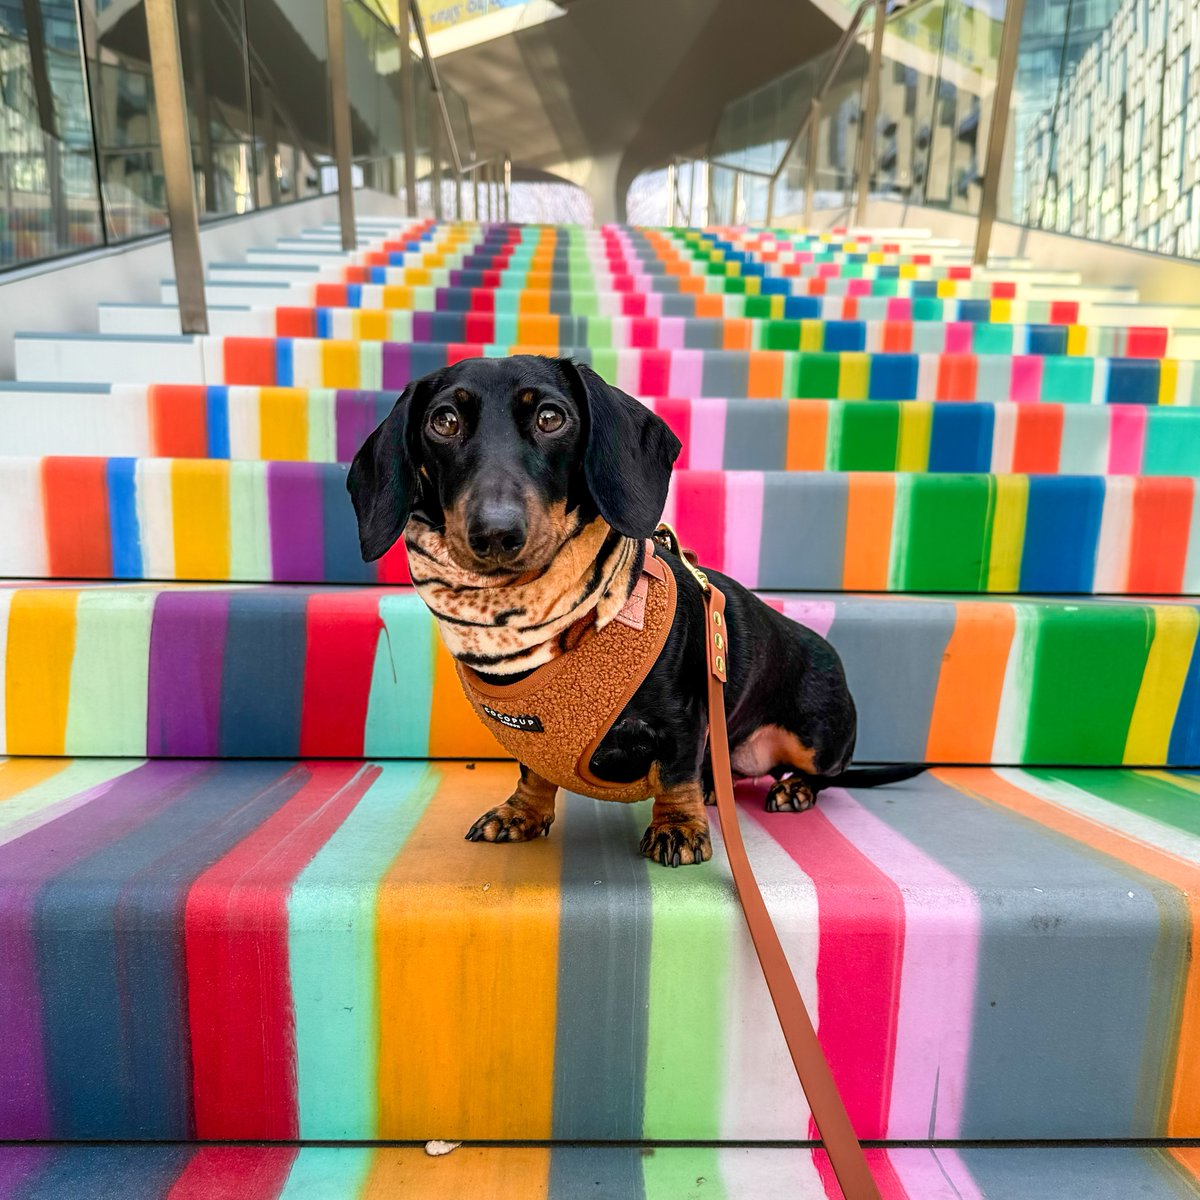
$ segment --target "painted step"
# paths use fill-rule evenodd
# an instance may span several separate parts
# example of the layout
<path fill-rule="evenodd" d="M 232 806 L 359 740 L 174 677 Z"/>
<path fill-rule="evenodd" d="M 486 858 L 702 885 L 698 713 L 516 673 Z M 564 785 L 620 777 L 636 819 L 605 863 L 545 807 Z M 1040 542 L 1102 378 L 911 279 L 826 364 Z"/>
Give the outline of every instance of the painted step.
<path fill-rule="evenodd" d="M 466 1147 L 443 1159 L 429 1158 L 421 1148 L 257 1147 L 208 1146 L 198 1149 L 119 1144 L 109 1147 L 0 1148 L 0 1180 L 15 1181 L 19 1200 L 59 1200 L 63 1197 L 120 1195 L 127 1200 L 185 1200 L 189 1197 L 250 1200 L 366 1200 L 397 1195 L 417 1200 L 469 1195 L 485 1200 L 572 1200 L 590 1193 L 632 1200 L 825 1200 L 839 1195 L 822 1151 L 752 1147 Z M 970 1148 L 868 1150 L 867 1156 L 886 1200 L 1027 1200 L 1034 1179 L 1039 1200 L 1181 1200 L 1198 1195 L 1196 1152 L 1187 1148 Z"/>
<path fill-rule="evenodd" d="M 543 353 L 588 363 L 607 379 L 638 397 L 687 397 L 929 400 L 1200 405 L 1200 372 L 1192 360 L 1009 355 L 824 352 L 762 350 L 610 349 L 519 344 L 379 342 L 312 338 L 264 338 L 223 336 L 18 333 L 14 339 L 16 375 L 20 382 L 71 383 L 175 383 L 387 389 L 399 391 L 413 379 L 468 357 L 504 357 L 513 353 Z"/>
<path fill-rule="evenodd" d="M 1004 403 L 944 404 L 916 401 L 666 399 L 644 401 L 667 420 L 684 445 L 676 466 L 700 470 L 862 470 L 1090 475 L 1200 476 L 1200 407 Z M 257 459 L 348 463 L 369 433 L 391 411 L 397 392 L 181 385 L 41 385 L 0 383 L 0 444 L 9 454 Z"/>
<path fill-rule="evenodd" d="M 592 1193 L 630 1200 L 820 1200 L 841 1199 L 822 1151 L 754 1146 L 619 1146 L 464 1147 L 444 1158 L 430 1158 L 421 1147 L 115 1146 L 0 1147 L 0 1180 L 13 1181 L 19 1200 L 61 1200 L 67 1196 L 121 1195 L 124 1200 L 227 1200 L 371 1200 L 402 1194 L 406 1200 L 443 1200 L 448 1196 L 472 1195 L 484 1200 L 573 1200 Z M 1027 1200 L 1034 1179 L 1039 1200 L 1182 1200 L 1199 1194 L 1200 1165 L 1192 1148 L 1038 1147 L 871 1150 L 865 1153 L 886 1200 Z"/>
<path fill-rule="evenodd" d="M 670 872 L 636 854 L 649 809 L 565 797 L 550 837 L 519 847 L 470 844 L 461 835 L 480 811 L 506 798 L 516 777 L 511 763 L 11 761 L 0 768 L 0 916 L 9 950 L 0 965 L 0 1135 L 7 1139 L 404 1140 L 797 1142 L 810 1136 L 810 1121 L 735 901 L 718 828 L 712 863 Z M 765 814 L 761 786 L 738 789 L 748 852 L 859 1134 L 894 1140 L 1187 1138 L 1200 1132 L 1196 889 L 1200 886 L 1200 799 L 1193 775 L 1057 769 L 1034 772 L 953 769 L 879 790 L 828 790 L 809 814 Z M 517 1018 L 529 1036 L 497 1036 Z"/>
<path fill-rule="evenodd" d="M 1200 595 L 1200 488 L 1192 477 L 1069 476 L 862 472 L 684 471 L 675 471 L 663 517 L 705 564 L 756 588 L 788 590 L 1133 595 Z M 0 458 L 0 577 L 98 578 L 365 584 L 388 579 L 391 566 L 361 562 L 354 514 L 346 490 L 346 464 L 206 459 Z"/>
<path fill-rule="evenodd" d="M 506 757 L 464 700 L 448 655 L 422 602 L 409 589 L 12 585 L 0 591 L 0 645 L 6 648 L 0 719 L 0 754 L 256 757 Z M 1200 767 L 1200 655 L 1195 654 L 1200 611 L 1192 604 L 1132 602 L 785 596 L 766 597 L 786 615 L 827 636 L 842 657 L 859 712 L 857 756 L 861 761 Z"/>
<path fill-rule="evenodd" d="M 1171 356 L 1172 331 L 1163 325 L 1126 328 L 1056 324 L 731 318 L 416 312 L 394 308 L 298 307 L 273 306 L 254 308 L 209 308 L 209 333 L 219 335 L 293 336 L 397 342 L 484 343 L 507 342 L 550 346 L 614 348 L 711 349 L 959 353 L 1160 358 Z M 179 334 L 181 326 L 176 306 L 120 304 L 98 306 L 98 332 L 124 334 Z"/>

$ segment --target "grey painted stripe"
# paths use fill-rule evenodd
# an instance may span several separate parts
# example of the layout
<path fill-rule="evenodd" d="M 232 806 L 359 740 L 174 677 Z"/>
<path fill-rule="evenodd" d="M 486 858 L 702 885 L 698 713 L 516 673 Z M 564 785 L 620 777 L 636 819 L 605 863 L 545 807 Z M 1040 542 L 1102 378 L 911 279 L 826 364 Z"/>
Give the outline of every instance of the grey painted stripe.
<path fill-rule="evenodd" d="M 548 1200 L 644 1200 L 645 1194 L 641 1164 L 641 1150 L 637 1147 L 594 1147 L 557 1145 L 552 1149 Z"/>
<path fill-rule="evenodd" d="M 723 467 L 727 470 L 756 470 L 781 471 L 786 469 L 788 416 L 787 401 L 778 400 L 731 400 L 727 401 Z"/>
<path fill-rule="evenodd" d="M 98 333 L 94 332 L 76 333 L 38 333 L 16 332 L 13 340 L 39 341 L 101 342 L 106 343 L 117 342 L 146 343 L 193 344 L 197 338 L 191 335 Z"/>
<path fill-rule="evenodd" d="M 1190 921 L 1178 890 L 999 806 L 971 799 L 928 775 L 910 785 L 854 793 L 857 800 L 957 876 L 976 894 L 981 920 L 969 1071 L 963 1103 L 962 1139 L 1113 1139 L 1162 1135 L 1170 1088 L 1180 985 L 1186 968 Z"/>
<path fill-rule="evenodd" d="M 21 393 L 25 392 L 40 393 L 62 393 L 107 394 L 111 392 L 112 384 L 84 383 L 23 382 L 22 381 L 0 381 L 0 392 Z"/>
<path fill-rule="evenodd" d="M 763 514 L 758 584 L 762 588 L 837 590 L 841 589 L 848 501 L 848 476 L 834 473 L 807 474 L 780 472 L 764 476 Z"/>
<path fill-rule="evenodd" d="M 840 603 L 828 636 L 841 657 L 858 711 L 858 737 L 855 760 L 867 762 L 923 761 L 943 655 L 956 623 L 956 608 L 952 602 L 915 600 L 898 602 L 863 599 L 851 605 Z"/>
<path fill-rule="evenodd" d="M 1073 1197 L 1101 1200 L 1186 1200 L 1200 1195 L 1200 1189 L 1188 1184 L 1184 1171 L 1175 1172 L 1163 1150 L 1106 1147 L 1084 1148 L 1027 1147 L 1023 1148 L 973 1148 L 956 1151 L 987 1200 L 1030 1200 L 1031 1196 L 1062 1198 Z"/>
<path fill-rule="evenodd" d="M 321 270 L 321 266 L 301 264 L 255 263 L 240 261 L 238 262 L 214 262 L 209 264 L 209 271 L 223 269 L 274 272 L 278 273 L 282 270 L 317 273 Z"/>
<path fill-rule="evenodd" d="M 562 871 L 552 1129 L 555 1140 L 636 1140 L 642 1137 L 652 914 L 647 862 L 637 852 L 647 810 L 569 794 L 560 798 L 564 827 L 551 834 L 562 838 Z"/>
<path fill-rule="evenodd" d="M 708 351 L 703 356 L 701 395 L 707 397 L 745 398 L 748 390 L 749 353 L 742 351 Z"/>

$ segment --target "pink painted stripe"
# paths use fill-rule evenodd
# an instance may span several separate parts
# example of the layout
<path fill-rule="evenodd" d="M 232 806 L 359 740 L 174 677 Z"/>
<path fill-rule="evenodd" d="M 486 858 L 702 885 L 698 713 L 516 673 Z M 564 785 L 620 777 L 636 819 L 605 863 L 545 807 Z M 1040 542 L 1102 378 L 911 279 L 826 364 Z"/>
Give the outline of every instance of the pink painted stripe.
<path fill-rule="evenodd" d="M 1148 408 L 1140 405 L 1114 405 L 1109 408 L 1110 427 L 1109 438 L 1109 453 L 1107 473 L 1111 475 L 1139 475 L 1142 467 L 1147 416 Z"/>
<path fill-rule="evenodd" d="M 812 810 L 801 821 L 788 814 L 767 814 L 755 804 L 746 804 L 746 817 L 761 824 L 814 884 L 817 897 L 819 941 L 816 1023 L 822 1045 L 850 1116 L 861 1138 L 885 1137 L 890 1110 L 903 955 L 906 936 L 903 899 L 898 886 L 832 824 L 824 807 Z M 870 906 L 863 906 L 863 895 L 872 897 Z"/>
<path fill-rule="evenodd" d="M 695 397 L 702 395 L 703 370 L 703 352 L 696 350 L 683 350 L 671 355 L 670 394 L 674 396 Z"/>
<path fill-rule="evenodd" d="M 894 1139 L 954 1138 L 960 1136 L 966 1083 L 982 920 L 977 897 L 968 886 L 840 789 L 830 789 L 821 795 L 822 810 L 832 825 L 898 887 L 904 904 L 904 945 L 890 1110 L 885 1136 Z"/>
<path fill-rule="evenodd" d="M 725 572 L 748 588 L 758 587 L 763 510 L 764 481 L 762 472 L 748 471 L 726 473 L 725 518 Z"/>
<path fill-rule="evenodd" d="M 889 1150 L 889 1157 L 894 1171 L 913 1200 L 986 1200 L 956 1154 L 942 1149 L 904 1148 Z M 956 1177 L 964 1176 L 965 1182 Z"/>
<path fill-rule="evenodd" d="M 836 614 L 836 605 L 835 601 L 784 598 L 778 606 L 779 610 L 786 616 L 823 637 L 827 636 L 832 625 Z"/>
<path fill-rule="evenodd" d="M 660 347 L 675 350 L 683 349 L 685 344 L 685 327 L 683 318 L 675 317 L 665 317 L 659 319 L 658 332 L 658 343 Z"/>
<path fill-rule="evenodd" d="M 973 324 L 962 322 L 952 322 L 945 325 L 945 352 L 952 353 L 971 353 L 973 349 Z"/>
<path fill-rule="evenodd" d="M 695 552 L 701 565 L 722 571 L 726 570 L 725 551 L 725 484 L 728 476 L 721 472 L 690 471 L 686 474 L 673 476 L 669 494 L 674 500 L 675 528 L 683 548 Z"/>
<path fill-rule="evenodd" d="M 727 417 L 727 405 L 724 399 L 702 398 L 691 401 L 691 441 L 689 462 L 692 469 L 722 470 L 724 466 L 724 448 Z"/>
<path fill-rule="evenodd" d="M 1014 355 L 1012 359 L 1011 372 L 1011 397 L 1013 401 L 1030 402 L 1038 402 L 1041 397 L 1042 373 L 1043 359 L 1039 356 Z"/>

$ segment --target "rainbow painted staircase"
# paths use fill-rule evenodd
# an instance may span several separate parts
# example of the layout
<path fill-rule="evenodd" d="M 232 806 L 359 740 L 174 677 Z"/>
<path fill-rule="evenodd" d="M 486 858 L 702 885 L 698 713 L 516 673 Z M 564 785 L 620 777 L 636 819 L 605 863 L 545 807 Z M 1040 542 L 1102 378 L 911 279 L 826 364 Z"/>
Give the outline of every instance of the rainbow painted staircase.
<path fill-rule="evenodd" d="M 962 248 L 909 230 L 812 235 L 714 230 L 437 225 L 363 220 L 353 255 L 322 228 L 210 269 L 211 337 L 180 336 L 170 280 L 158 305 L 102 306 L 96 332 L 18 337 L 16 381 L 0 385 L 0 649 L 0 1063 L 0 1200 L 89 1197 L 317 1198 L 416 1197 L 794 1200 L 838 1196 L 778 1033 L 721 854 L 704 868 L 665 872 L 636 855 L 645 809 L 567 798 L 551 839 L 501 848 L 464 842 L 470 820 L 509 793 L 514 771 L 468 708 L 399 552 L 362 564 L 343 484 L 347 461 L 410 377 L 467 355 L 543 352 L 580 358 L 663 414 L 685 444 L 666 513 L 687 545 L 832 641 L 844 659 L 860 709 L 859 759 L 936 764 L 908 785 L 827 794 L 804 816 L 765 814 L 759 787 L 740 789 L 751 857 L 849 1106 L 888 1200 L 1172 1200 L 1200 1191 L 1200 892 L 1200 471 L 1200 309 L 1140 305 L 1135 294 L 1014 260 L 976 269 Z M 443 1158 L 424 1152 L 432 1138 L 469 1142 Z"/>

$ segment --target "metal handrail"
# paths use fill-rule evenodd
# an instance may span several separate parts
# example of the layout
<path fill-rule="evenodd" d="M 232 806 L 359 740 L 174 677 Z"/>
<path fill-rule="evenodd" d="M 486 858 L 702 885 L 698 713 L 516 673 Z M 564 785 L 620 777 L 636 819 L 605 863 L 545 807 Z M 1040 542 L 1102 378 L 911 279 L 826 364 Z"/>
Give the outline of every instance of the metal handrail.
<path fill-rule="evenodd" d="M 418 0 L 409 0 L 408 8 L 413 26 L 416 32 L 431 90 L 437 102 L 441 117 L 441 122 L 452 157 L 456 174 L 460 179 L 469 167 L 464 163 L 457 144 L 435 61 L 430 51 L 422 17 L 419 9 Z M 480 164 L 473 161 L 470 170 Z"/>

